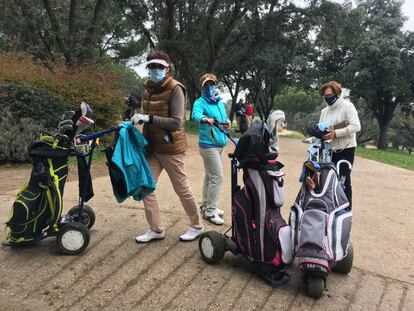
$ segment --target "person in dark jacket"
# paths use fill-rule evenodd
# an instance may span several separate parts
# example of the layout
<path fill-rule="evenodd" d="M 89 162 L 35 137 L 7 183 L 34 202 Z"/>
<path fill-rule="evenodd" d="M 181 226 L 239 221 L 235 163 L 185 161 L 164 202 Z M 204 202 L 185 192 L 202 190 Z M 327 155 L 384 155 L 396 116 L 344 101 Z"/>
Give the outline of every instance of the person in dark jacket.
<path fill-rule="evenodd" d="M 236 103 L 234 110 L 235 111 L 236 119 L 238 127 L 238 131 L 240 132 L 244 131 L 243 132 L 247 130 L 248 126 L 246 114 L 246 105 L 243 101 L 243 99 L 240 99 L 238 103 Z M 246 126 L 247 123 L 247 128 Z"/>

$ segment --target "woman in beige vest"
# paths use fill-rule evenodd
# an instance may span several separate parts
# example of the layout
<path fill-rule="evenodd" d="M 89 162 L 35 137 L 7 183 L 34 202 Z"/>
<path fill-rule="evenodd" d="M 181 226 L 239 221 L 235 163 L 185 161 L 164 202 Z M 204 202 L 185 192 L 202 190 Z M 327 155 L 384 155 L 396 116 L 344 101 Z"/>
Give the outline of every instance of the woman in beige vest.
<path fill-rule="evenodd" d="M 162 51 L 151 51 L 147 58 L 147 66 L 149 73 L 149 78 L 145 83 L 143 106 L 143 114 L 136 114 L 130 119 L 134 124 L 144 123 L 143 133 L 149 143 L 149 151 L 148 160 L 156 183 L 164 168 L 168 175 L 175 190 L 190 220 L 190 225 L 187 231 L 179 238 L 183 241 L 190 241 L 195 239 L 205 231 L 202 222 L 195 197 L 189 183 L 184 166 L 185 152 L 187 148 L 187 143 L 184 128 L 185 105 L 186 99 L 186 89 L 181 83 L 172 78 L 172 74 L 170 57 Z M 153 192 L 143 200 L 145 208 L 146 217 L 150 227 L 144 234 L 136 237 L 137 243 L 144 243 L 165 237 L 165 231 L 160 218 L 160 212 L 156 196 Z"/>

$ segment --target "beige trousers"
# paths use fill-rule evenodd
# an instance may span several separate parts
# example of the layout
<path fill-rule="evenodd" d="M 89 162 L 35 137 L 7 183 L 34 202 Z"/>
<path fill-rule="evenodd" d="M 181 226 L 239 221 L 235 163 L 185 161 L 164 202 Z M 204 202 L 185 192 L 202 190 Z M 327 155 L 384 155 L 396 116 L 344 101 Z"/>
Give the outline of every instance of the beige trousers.
<path fill-rule="evenodd" d="M 219 198 L 220 194 L 220 189 L 223 182 L 223 174 L 224 176 L 221 160 L 222 162 L 223 152 L 224 148 L 221 147 L 217 148 L 200 148 L 199 152 L 203 159 L 205 171 L 205 175 L 203 184 L 202 195 L 202 201 L 203 211 L 214 212 L 218 207 Z"/>
<path fill-rule="evenodd" d="M 196 200 L 189 183 L 187 176 L 185 172 L 184 163 L 185 153 L 175 155 L 161 154 L 151 154 L 148 159 L 149 164 L 156 184 L 161 173 L 165 169 L 176 193 L 179 197 L 183 207 L 190 219 L 190 226 L 196 228 L 200 228 L 203 226 Z M 158 232 L 163 232 L 164 228 L 161 223 L 159 205 L 155 194 L 151 192 L 143 201 L 145 208 L 145 212 L 147 220 L 150 226 L 151 230 Z"/>

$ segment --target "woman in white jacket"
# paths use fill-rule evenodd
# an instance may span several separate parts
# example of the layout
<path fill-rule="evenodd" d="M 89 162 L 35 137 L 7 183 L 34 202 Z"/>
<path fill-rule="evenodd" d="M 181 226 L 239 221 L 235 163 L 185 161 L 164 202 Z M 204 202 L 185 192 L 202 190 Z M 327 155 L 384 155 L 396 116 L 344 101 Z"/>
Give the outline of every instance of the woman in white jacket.
<path fill-rule="evenodd" d="M 330 124 L 332 129 L 322 137 L 327 140 L 332 140 L 331 143 L 333 150 L 333 154 L 332 161 L 336 164 L 339 160 L 346 159 L 353 165 L 355 153 L 355 149 L 357 145 L 356 137 L 356 133 L 360 131 L 361 127 L 357 111 L 352 103 L 346 100 L 341 96 L 342 92 L 342 87 L 337 81 L 331 81 L 324 84 L 320 87 L 320 93 L 324 100 L 327 106 L 322 110 L 319 122 L 324 122 Z M 352 204 L 351 172 L 346 165 L 340 166 L 340 175 L 345 177 L 345 193 L 350 203 Z"/>

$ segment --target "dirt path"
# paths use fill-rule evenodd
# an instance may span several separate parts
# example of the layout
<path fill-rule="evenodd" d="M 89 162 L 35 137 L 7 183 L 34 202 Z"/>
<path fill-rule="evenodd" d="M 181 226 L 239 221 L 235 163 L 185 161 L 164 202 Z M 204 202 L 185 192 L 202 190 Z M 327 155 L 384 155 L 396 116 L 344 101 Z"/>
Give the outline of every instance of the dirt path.
<path fill-rule="evenodd" d="M 242 258 L 227 254 L 222 262 L 214 266 L 207 265 L 200 259 L 197 243 L 180 243 L 177 238 L 186 228 L 188 221 L 166 175 L 162 173 L 157 191 L 167 235 L 166 240 L 146 245 L 137 245 L 132 239 L 147 228 L 142 203 L 130 201 L 120 205 L 114 200 L 108 176 L 94 177 L 95 196 L 90 202 L 97 214 L 97 222 L 92 231 L 91 244 L 81 257 L 58 256 L 54 239 L 45 240 L 34 247 L 18 250 L 0 249 L 0 292 L 1 310 L 149 310 L 174 309 L 183 310 L 414 310 L 414 213 L 413 204 L 414 172 L 357 157 L 352 177 L 354 190 L 354 213 L 352 238 L 355 250 L 354 270 L 347 276 L 331 274 L 327 282 L 328 290 L 318 302 L 306 297 L 300 276 L 294 265 L 288 269 L 294 278 L 285 286 L 272 289 L 251 273 L 248 266 Z M 298 140 L 282 138 L 280 160 L 285 164 L 286 180 L 286 200 L 282 215 L 288 216 L 289 208 L 299 189 L 298 177 L 307 146 Z M 19 171 L 0 168 L 0 219 L 6 219 L 17 189 L 30 173 L 30 169 Z M 203 172 L 202 163 L 196 145 L 196 136 L 189 135 L 190 147 L 186 160 L 187 172 L 196 196 L 200 198 Z M 208 230 L 226 230 L 230 222 L 230 183 L 229 160 L 224 158 L 225 181 L 220 202 L 226 213 L 226 226 L 216 227 L 206 224 Z M 64 201 L 67 209 L 77 202 L 77 181 L 67 183 Z M 97 171 L 106 174 L 102 163 Z"/>

